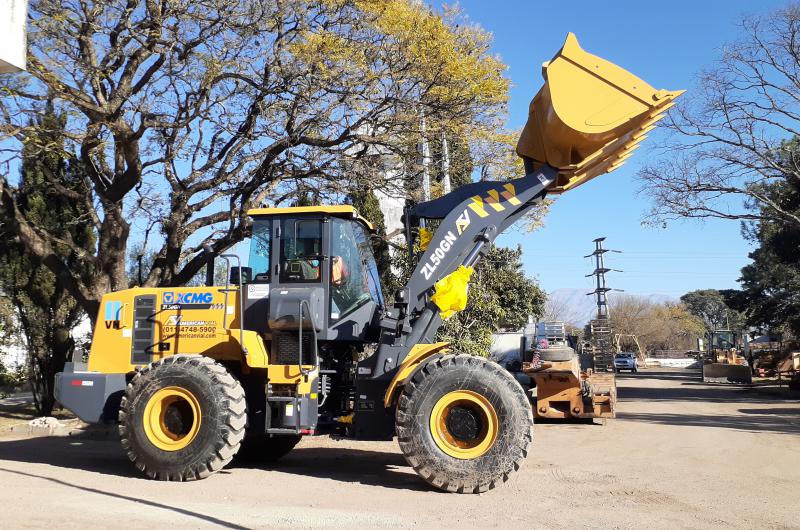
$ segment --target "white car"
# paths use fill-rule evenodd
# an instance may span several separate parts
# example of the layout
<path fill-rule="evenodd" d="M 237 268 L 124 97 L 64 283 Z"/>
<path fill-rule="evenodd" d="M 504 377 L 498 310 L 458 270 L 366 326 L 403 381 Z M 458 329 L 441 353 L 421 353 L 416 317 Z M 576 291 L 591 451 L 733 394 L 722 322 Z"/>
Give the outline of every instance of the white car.
<path fill-rule="evenodd" d="M 614 363 L 614 368 L 617 373 L 623 370 L 629 370 L 633 373 L 636 373 L 638 370 L 636 355 L 634 353 L 624 352 L 620 352 L 615 355 L 613 363 Z"/>

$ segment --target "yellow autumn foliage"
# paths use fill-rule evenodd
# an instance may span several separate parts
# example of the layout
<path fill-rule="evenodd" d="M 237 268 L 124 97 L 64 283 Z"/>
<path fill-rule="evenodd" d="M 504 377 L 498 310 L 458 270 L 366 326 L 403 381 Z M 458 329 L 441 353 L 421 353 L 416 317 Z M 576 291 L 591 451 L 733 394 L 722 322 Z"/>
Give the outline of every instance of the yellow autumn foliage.
<path fill-rule="evenodd" d="M 497 57 L 487 54 L 492 36 L 476 25 L 456 24 L 453 19 L 459 14 L 451 10 L 438 14 L 421 3 L 410 0 L 324 0 L 325 11 L 331 13 L 351 9 L 357 10 L 358 26 L 339 24 L 322 25 L 304 32 L 301 39 L 289 47 L 295 67 L 314 67 L 313 74 L 324 79 L 336 80 L 349 79 L 367 86 L 382 75 L 405 78 L 407 85 L 418 83 L 424 103 L 441 105 L 470 103 L 479 106 L 504 105 L 507 99 L 509 83 L 504 76 L 505 66 Z"/>

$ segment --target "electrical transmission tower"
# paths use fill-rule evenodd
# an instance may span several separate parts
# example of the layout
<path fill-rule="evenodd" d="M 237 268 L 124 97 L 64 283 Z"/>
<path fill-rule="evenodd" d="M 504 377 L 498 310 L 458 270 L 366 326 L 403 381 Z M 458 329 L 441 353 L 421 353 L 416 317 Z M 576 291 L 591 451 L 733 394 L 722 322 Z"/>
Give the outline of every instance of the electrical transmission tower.
<path fill-rule="evenodd" d="M 590 321 L 590 327 L 593 362 L 595 371 L 613 371 L 613 361 L 614 351 L 608 307 L 607 292 L 612 291 L 622 291 L 618 289 L 611 289 L 607 285 L 605 276 L 607 272 L 623 272 L 619 270 L 607 268 L 604 262 L 604 254 L 608 252 L 620 253 L 621 251 L 602 248 L 605 237 L 601 237 L 594 240 L 596 248 L 594 252 L 584 257 L 588 258 L 594 256 L 596 264 L 595 270 L 586 277 L 596 276 L 596 289 L 586 295 L 596 295 L 597 311 L 596 318 Z"/>

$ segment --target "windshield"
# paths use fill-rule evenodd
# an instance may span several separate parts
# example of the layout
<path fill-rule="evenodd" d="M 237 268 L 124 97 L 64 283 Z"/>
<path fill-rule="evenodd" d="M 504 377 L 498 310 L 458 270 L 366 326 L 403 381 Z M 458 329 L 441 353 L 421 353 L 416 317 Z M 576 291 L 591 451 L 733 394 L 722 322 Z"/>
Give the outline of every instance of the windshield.
<path fill-rule="evenodd" d="M 380 305 L 384 304 L 378 280 L 377 271 L 368 236 L 356 222 L 337 218 L 332 220 L 331 233 L 331 318 L 335 320 L 343 317 L 371 300 Z"/>
<path fill-rule="evenodd" d="M 618 353 L 617 355 L 616 353 L 616 358 L 632 358 L 634 354 L 630 353 Z"/>

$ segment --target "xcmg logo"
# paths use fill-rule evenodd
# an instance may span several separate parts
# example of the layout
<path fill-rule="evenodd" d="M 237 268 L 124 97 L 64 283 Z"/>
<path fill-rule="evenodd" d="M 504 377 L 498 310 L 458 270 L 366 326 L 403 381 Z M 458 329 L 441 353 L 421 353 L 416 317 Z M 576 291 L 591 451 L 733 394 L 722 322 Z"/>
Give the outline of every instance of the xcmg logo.
<path fill-rule="evenodd" d="M 168 291 L 163 294 L 162 303 L 168 305 L 199 304 L 210 304 L 213 299 L 213 293 L 209 292 L 178 292 Z"/>

